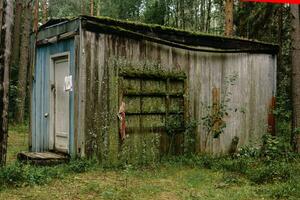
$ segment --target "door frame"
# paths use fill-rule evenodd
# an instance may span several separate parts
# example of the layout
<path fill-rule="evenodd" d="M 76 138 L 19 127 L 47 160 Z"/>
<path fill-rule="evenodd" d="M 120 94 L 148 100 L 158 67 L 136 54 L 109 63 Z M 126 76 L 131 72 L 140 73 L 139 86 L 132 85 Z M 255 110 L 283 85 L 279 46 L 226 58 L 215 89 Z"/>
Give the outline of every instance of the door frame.
<path fill-rule="evenodd" d="M 55 61 L 59 59 L 65 58 L 68 60 L 68 64 L 69 72 L 70 74 L 70 52 L 68 51 L 66 52 L 65 52 L 54 54 L 50 56 L 50 70 L 49 87 L 48 85 L 49 91 L 49 95 L 50 99 L 49 100 L 50 103 L 49 110 L 49 150 L 55 150 L 55 134 L 54 111 L 54 97 L 52 91 L 51 86 L 54 82 L 54 73 Z M 70 153 L 70 132 L 71 134 L 70 127 L 70 123 L 69 125 L 69 142 L 68 153 Z M 69 106 L 69 118 L 70 116 L 70 104 Z M 70 100 L 70 96 L 72 95 L 69 95 L 69 102 Z"/>

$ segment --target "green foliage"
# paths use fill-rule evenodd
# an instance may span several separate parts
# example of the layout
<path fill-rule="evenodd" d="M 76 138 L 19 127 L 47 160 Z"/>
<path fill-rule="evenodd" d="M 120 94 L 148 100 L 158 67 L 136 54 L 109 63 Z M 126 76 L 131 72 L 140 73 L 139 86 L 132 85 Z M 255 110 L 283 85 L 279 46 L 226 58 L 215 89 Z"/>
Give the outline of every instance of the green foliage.
<path fill-rule="evenodd" d="M 244 146 L 240 148 L 238 152 L 235 156 L 236 157 L 253 158 L 258 158 L 260 155 L 260 148 L 252 145 L 246 145 L 248 146 Z"/>
<path fill-rule="evenodd" d="M 29 185 L 44 184 L 48 182 L 53 178 L 55 178 L 62 177 L 63 173 L 62 173 L 60 168 L 58 167 L 37 167 L 28 165 L 24 165 L 20 163 L 16 162 L 12 164 L 7 166 L 0 169 L 0 186 L 4 187 L 5 186 L 16 186 Z"/>
<path fill-rule="evenodd" d="M 97 161 L 93 159 L 87 160 L 88 159 L 78 158 L 77 159 L 71 160 L 71 161 L 66 167 L 67 170 L 71 172 L 80 173 L 82 173 L 90 170 L 94 168 L 97 163 Z"/>
<path fill-rule="evenodd" d="M 185 122 L 184 139 L 184 152 L 187 156 L 187 154 L 193 154 L 191 153 L 195 152 L 195 147 L 196 133 L 196 129 L 199 124 L 200 123 L 196 120 L 191 119 L 186 122 Z"/>
<path fill-rule="evenodd" d="M 52 19 L 53 18 L 71 17 L 78 16 L 81 12 L 81 2 L 77 0 L 49 0 L 49 15 Z M 87 5 L 87 2 L 86 3 Z"/>
<path fill-rule="evenodd" d="M 261 189 L 257 191 L 260 193 L 264 193 L 266 194 L 273 199 L 300 199 L 300 184 L 298 178 L 297 180 L 298 176 L 297 178 L 291 178 L 290 180 L 283 182 L 279 184 L 275 184 L 275 185 L 266 189 Z"/>
<path fill-rule="evenodd" d="M 68 164 L 59 165 L 55 166 L 37 166 L 19 163 L 20 162 L 15 162 L 11 164 L 4 167 L 0 168 L 0 188 L 14 186 L 38 185 L 45 184 L 55 178 L 60 178 L 64 177 L 67 173 L 80 173 L 93 170 L 97 166 L 95 161 L 93 160 L 80 159 L 71 160 Z"/>
<path fill-rule="evenodd" d="M 211 135 L 213 138 L 217 138 L 222 134 L 223 134 L 227 125 L 226 124 L 224 120 L 225 117 L 228 116 L 230 111 L 235 111 L 236 113 L 237 109 L 231 108 L 229 105 L 231 98 L 232 93 L 229 91 L 229 87 L 234 85 L 238 77 L 237 73 L 234 73 L 234 74 L 224 78 L 224 88 L 221 93 L 221 98 L 220 102 L 213 102 L 209 104 L 202 103 L 205 110 L 206 116 L 205 114 L 202 118 L 202 124 L 206 132 L 206 140 L 205 144 L 206 146 L 209 139 Z"/>
<path fill-rule="evenodd" d="M 4 168 L 2 168 L 0 172 L 1 172 L 0 177 L 1 182 L 0 182 L 2 186 L 6 184 L 9 185 L 16 185 L 24 180 L 24 172 L 19 163 L 16 163 L 14 164 Z"/>
<path fill-rule="evenodd" d="M 167 5 L 165 0 L 156 0 L 154 1 L 147 1 L 146 4 L 146 9 L 144 15 L 144 22 L 148 23 L 164 25 L 165 24 L 165 20 L 167 9 Z"/>
<path fill-rule="evenodd" d="M 271 161 L 284 159 L 285 160 L 289 160 L 295 158 L 296 154 L 292 152 L 292 150 L 290 144 L 285 142 L 284 141 L 283 139 L 274 137 L 269 134 L 265 134 L 262 139 L 263 145 L 262 143 L 261 152 L 261 156 L 264 160 L 268 162 Z"/>
<path fill-rule="evenodd" d="M 249 168 L 246 174 L 249 179 L 250 180 L 255 183 L 259 184 L 277 181 L 285 181 L 291 178 L 294 173 L 294 169 L 292 168 L 290 163 L 282 162 L 274 162 L 264 165 L 262 165 L 256 168 Z"/>

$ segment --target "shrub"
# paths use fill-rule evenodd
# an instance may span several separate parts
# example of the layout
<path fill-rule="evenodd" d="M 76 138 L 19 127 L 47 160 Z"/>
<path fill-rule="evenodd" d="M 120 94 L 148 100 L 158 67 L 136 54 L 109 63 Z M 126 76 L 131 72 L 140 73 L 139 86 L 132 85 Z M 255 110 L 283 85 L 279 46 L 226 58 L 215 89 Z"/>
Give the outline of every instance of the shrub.
<path fill-rule="evenodd" d="M 54 178 L 59 178 L 63 177 L 65 173 L 72 172 L 81 173 L 92 169 L 95 165 L 94 160 L 76 159 L 78 160 L 72 160 L 69 164 L 65 165 L 52 166 L 47 167 L 43 166 L 43 167 L 28 165 L 23 164 L 16 162 L 10 165 L 0 168 L 0 187 L 14 186 L 43 184 L 47 183 Z"/>
<path fill-rule="evenodd" d="M 269 134 L 265 134 L 262 138 L 262 146 L 260 150 L 260 156 L 266 161 L 281 160 L 283 159 L 287 161 L 288 160 L 294 159 L 296 156 L 292 151 L 290 144 L 286 142 L 281 138 L 275 137 Z"/>
<path fill-rule="evenodd" d="M 254 166 L 253 162 L 254 163 L 252 159 L 244 158 L 234 159 L 228 158 L 224 158 L 226 159 L 222 159 L 219 164 L 219 168 L 229 171 L 238 173 L 243 174 L 247 173 L 248 169 Z"/>
<path fill-rule="evenodd" d="M 0 184 L 1 186 L 6 185 L 17 185 L 22 182 L 26 179 L 24 175 L 24 171 L 21 165 L 22 164 L 17 163 L 13 163 L 15 164 L 9 165 L 10 166 L 0 168 Z"/>
<path fill-rule="evenodd" d="M 276 181 L 285 181 L 291 178 L 292 175 L 294 170 L 293 169 L 290 165 L 289 163 L 281 162 L 273 162 L 271 163 L 262 165 L 256 168 L 249 168 L 247 173 L 247 177 L 252 181 L 257 184 L 268 183 Z"/>
<path fill-rule="evenodd" d="M 81 173 L 91 170 L 94 166 L 95 168 L 96 160 L 90 159 L 92 160 L 89 160 L 81 158 L 76 159 L 72 160 L 71 160 L 69 164 L 67 166 L 67 170 L 70 172 Z"/>
<path fill-rule="evenodd" d="M 237 151 L 239 152 L 235 155 L 233 156 L 236 158 L 242 157 L 245 158 L 258 158 L 260 155 L 260 148 L 258 147 L 253 146 L 249 145 L 247 146 L 242 147 Z"/>
<path fill-rule="evenodd" d="M 64 169 L 60 167 L 42 167 L 27 165 L 23 165 L 17 162 L 10 165 L 1 168 L 0 171 L 0 186 L 14 186 L 27 185 L 44 184 L 48 182 L 53 178 L 55 178 L 62 177 L 63 173 L 60 169 Z"/>
<path fill-rule="evenodd" d="M 293 179 L 286 182 L 280 184 L 276 184 L 274 187 L 271 187 L 263 191 L 262 192 L 266 194 L 272 198 L 273 199 L 300 199 L 300 185 L 298 180 Z"/>

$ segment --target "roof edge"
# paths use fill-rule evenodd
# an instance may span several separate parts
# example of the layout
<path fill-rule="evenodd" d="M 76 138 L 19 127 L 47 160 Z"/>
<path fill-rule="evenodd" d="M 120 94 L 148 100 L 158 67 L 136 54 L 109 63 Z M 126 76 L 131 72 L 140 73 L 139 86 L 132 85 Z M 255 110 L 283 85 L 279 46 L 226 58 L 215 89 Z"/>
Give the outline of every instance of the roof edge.
<path fill-rule="evenodd" d="M 45 24 L 40 27 L 39 31 L 42 31 L 48 28 L 73 21 L 78 19 L 82 21 L 93 22 L 101 25 L 101 30 L 105 27 L 109 28 L 122 29 L 124 34 L 126 30 L 132 33 L 142 34 L 148 37 L 158 38 L 173 43 L 195 47 L 207 47 L 215 49 L 233 50 L 237 50 L 253 52 L 257 51 L 261 53 L 264 52 L 268 54 L 277 54 L 279 50 L 279 45 L 273 43 L 269 43 L 255 40 L 237 37 L 230 37 L 218 35 L 214 35 L 205 33 L 189 31 L 179 29 L 155 24 L 145 24 L 145 23 L 129 21 L 113 19 L 108 17 L 95 17 L 84 15 L 80 15 L 79 17 L 73 18 L 66 18 L 54 19 L 50 20 Z M 101 32 L 100 29 L 94 29 L 93 31 Z M 115 31 L 113 32 L 117 34 L 119 32 Z"/>

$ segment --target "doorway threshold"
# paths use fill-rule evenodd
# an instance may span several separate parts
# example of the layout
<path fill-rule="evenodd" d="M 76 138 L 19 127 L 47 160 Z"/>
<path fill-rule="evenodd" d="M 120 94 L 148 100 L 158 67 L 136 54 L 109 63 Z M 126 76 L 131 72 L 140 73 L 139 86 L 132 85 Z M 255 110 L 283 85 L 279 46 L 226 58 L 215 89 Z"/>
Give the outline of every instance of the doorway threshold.
<path fill-rule="evenodd" d="M 68 162 L 70 158 L 69 155 L 55 152 L 20 152 L 19 154 L 18 152 L 17 158 L 19 161 L 31 164 L 40 165 L 55 165 L 64 163 Z"/>

